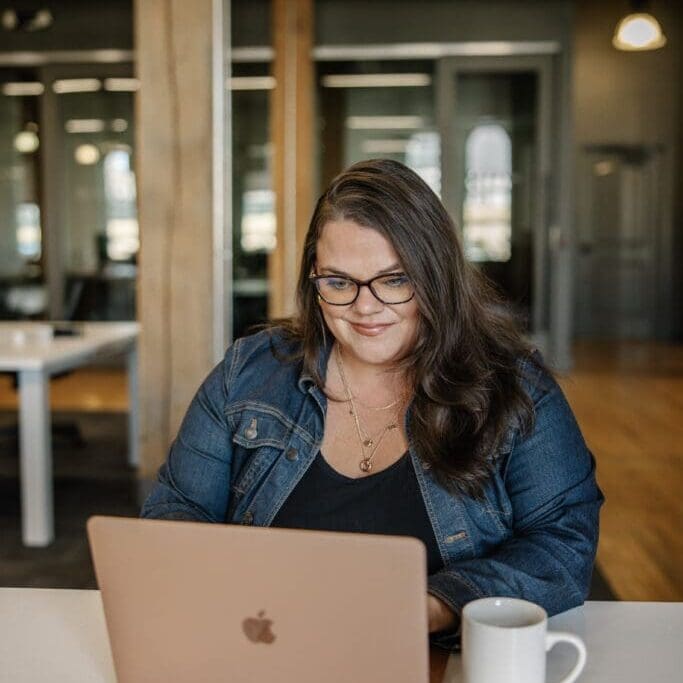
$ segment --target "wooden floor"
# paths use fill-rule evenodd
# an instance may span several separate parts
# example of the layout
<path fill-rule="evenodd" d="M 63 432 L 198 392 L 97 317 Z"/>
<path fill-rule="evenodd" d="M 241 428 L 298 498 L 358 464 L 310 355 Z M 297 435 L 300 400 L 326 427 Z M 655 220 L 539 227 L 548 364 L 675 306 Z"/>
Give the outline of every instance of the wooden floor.
<path fill-rule="evenodd" d="M 576 368 L 561 382 L 587 440 L 597 459 L 599 483 L 607 499 L 602 514 L 598 564 L 615 593 L 622 600 L 683 601 L 683 347 L 636 343 L 618 345 L 586 343 L 575 348 Z"/>
<path fill-rule="evenodd" d="M 602 513 L 598 565 L 615 594 L 623 600 L 683 601 L 683 348 L 650 344 L 623 344 L 618 346 L 592 343 L 576 346 L 576 370 L 560 380 L 598 464 L 598 480 L 607 500 Z M 125 411 L 127 403 L 125 374 L 114 370 L 89 370 L 53 380 L 51 387 L 51 403 L 56 410 L 93 411 Z M 0 375 L 0 410 L 16 406 L 16 398 L 8 378 Z"/>
<path fill-rule="evenodd" d="M 106 369 L 79 370 L 60 377 L 53 378 L 50 384 L 50 400 L 52 409 L 62 411 L 105 412 L 125 412 L 128 406 L 127 387 L 125 370 Z M 17 396 L 12 386 L 11 375 L 0 374 L 0 410 L 16 409 L 17 403 Z"/>

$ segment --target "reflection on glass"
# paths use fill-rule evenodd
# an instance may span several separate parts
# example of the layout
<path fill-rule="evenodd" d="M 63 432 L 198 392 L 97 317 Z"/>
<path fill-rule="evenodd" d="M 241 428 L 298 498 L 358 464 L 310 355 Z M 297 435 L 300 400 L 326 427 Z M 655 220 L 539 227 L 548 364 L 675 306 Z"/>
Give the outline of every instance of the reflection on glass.
<path fill-rule="evenodd" d="M 47 298 L 43 284 L 41 215 L 39 205 L 40 132 L 38 128 L 38 95 L 42 92 L 32 71 L 0 70 L 0 319 L 13 319 L 44 315 Z"/>
<path fill-rule="evenodd" d="M 535 200 L 537 196 L 537 105 L 538 81 L 535 72 L 467 72 L 456 73 L 452 95 L 454 104 L 453 139 L 448 147 L 454 151 L 457 182 L 454 195 L 461 211 L 458 222 L 462 229 L 463 242 L 468 259 L 478 263 L 482 272 L 494 282 L 516 311 L 522 324 L 531 325 L 533 296 L 534 232 Z"/>
<path fill-rule="evenodd" d="M 276 246 L 275 200 L 272 183 L 271 160 L 271 147 L 269 141 L 269 92 L 274 86 L 274 79 L 269 75 L 270 65 L 266 63 L 234 63 L 228 85 L 232 90 L 233 228 L 233 336 L 237 338 L 247 333 L 250 327 L 267 319 L 269 285 L 267 278 L 268 255 Z"/>
<path fill-rule="evenodd" d="M 39 139 L 37 133 L 33 130 L 22 130 L 15 135 L 14 140 L 14 146 L 17 151 L 22 154 L 31 154 L 38 150 L 39 144 Z"/>
<path fill-rule="evenodd" d="M 246 190 L 242 196 L 241 247 L 243 251 L 248 253 L 261 252 L 271 252 L 276 245 L 275 200 L 274 191 L 265 190 Z"/>
<path fill-rule="evenodd" d="M 440 135 L 434 131 L 424 131 L 412 134 L 406 144 L 405 157 L 405 164 L 418 173 L 437 195 L 441 196 Z"/>
<path fill-rule="evenodd" d="M 62 137 L 59 143 L 63 149 L 63 245 L 67 279 L 65 291 L 65 306 L 69 314 L 81 319 L 100 320 L 123 320 L 135 318 L 136 259 L 139 248 L 139 235 L 133 162 L 134 127 L 133 106 L 133 86 L 126 85 L 130 79 L 115 79 L 114 87 L 109 87 L 112 79 L 72 78 L 55 82 Z M 119 87 L 118 80 L 125 86 Z"/>
<path fill-rule="evenodd" d="M 511 208 L 512 174 L 511 142 L 509 134 L 500 124 L 483 124 L 475 127 L 468 136 L 465 147 L 466 164 L 465 187 L 465 196 L 463 210 L 463 236 L 466 253 L 469 260 L 480 262 L 491 261 L 509 261 L 511 254 Z"/>
<path fill-rule="evenodd" d="M 21 202 L 16 205 L 16 214 L 15 218 L 16 226 L 16 240 L 18 253 L 27 261 L 36 261 L 40 259 L 42 250 L 42 238 L 40 220 L 40 210 L 39 205 L 35 202 Z"/>
<path fill-rule="evenodd" d="M 100 89 L 85 93 L 83 83 L 99 81 L 95 79 L 63 79 L 55 90 L 63 94 L 59 96 L 59 110 L 63 121 L 65 156 L 64 180 L 65 214 L 65 252 L 67 268 L 71 275 L 80 277 L 103 276 L 103 269 L 109 261 L 133 260 L 138 250 L 137 214 L 135 201 L 134 178 L 131 163 L 133 137 L 130 124 L 133 118 L 132 93 L 124 91 L 108 91 Z"/>
<path fill-rule="evenodd" d="M 46 216 L 46 206 L 41 207 L 41 195 L 53 202 L 47 209 L 57 222 L 52 226 L 62 252 L 65 273 L 60 270 L 60 258 L 53 265 L 56 278 L 65 278 L 63 315 L 88 320 L 122 320 L 135 318 L 136 257 L 139 245 L 133 164 L 133 92 L 140 84 L 133 78 L 101 78 L 113 74 L 109 67 L 104 67 L 100 78 L 60 78 L 43 84 L 36 69 L 0 69 L 0 318 L 16 318 L 48 315 L 43 277 L 43 259 L 51 257 L 42 246 L 41 215 Z M 49 101 L 56 105 L 56 132 L 38 130 L 42 107 Z M 42 168 L 48 169 L 50 184 L 43 193 L 40 184 Z M 72 74 L 81 70 L 76 65 L 68 68 Z M 126 70 L 112 67 L 114 73 Z"/>
<path fill-rule="evenodd" d="M 101 155 L 98 147 L 91 144 L 82 144 L 74 149 L 74 158 L 76 162 L 82 165 L 95 165 L 99 160 Z"/>
<path fill-rule="evenodd" d="M 318 64 L 318 93 L 320 116 L 321 187 L 326 186 L 336 174 L 357 161 L 379 157 L 393 159 L 406 164 L 418 173 L 438 195 L 441 191 L 440 137 L 436 128 L 434 110 L 434 62 L 407 61 L 323 62 Z"/>
<path fill-rule="evenodd" d="M 105 232 L 107 257 L 113 261 L 127 261 L 133 259 L 139 250 L 139 228 L 137 219 L 135 175 L 131 166 L 131 149 L 125 145 L 110 150 L 106 155 L 104 162 L 104 184 L 107 221 Z"/>

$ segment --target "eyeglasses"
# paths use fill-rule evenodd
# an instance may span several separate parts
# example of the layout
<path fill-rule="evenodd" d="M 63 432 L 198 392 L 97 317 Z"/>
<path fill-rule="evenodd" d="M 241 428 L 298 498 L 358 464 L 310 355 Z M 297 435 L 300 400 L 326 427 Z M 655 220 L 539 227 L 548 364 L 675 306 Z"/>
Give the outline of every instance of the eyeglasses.
<path fill-rule="evenodd" d="M 355 302 L 359 295 L 361 287 L 367 286 L 376 299 L 385 304 L 399 304 L 408 302 L 414 297 L 415 291 L 411 281 L 405 273 L 398 272 L 379 276 L 363 281 L 344 276 L 323 276 L 313 275 L 309 278 L 314 284 L 320 297 L 327 303 L 331 305 L 349 305 Z"/>

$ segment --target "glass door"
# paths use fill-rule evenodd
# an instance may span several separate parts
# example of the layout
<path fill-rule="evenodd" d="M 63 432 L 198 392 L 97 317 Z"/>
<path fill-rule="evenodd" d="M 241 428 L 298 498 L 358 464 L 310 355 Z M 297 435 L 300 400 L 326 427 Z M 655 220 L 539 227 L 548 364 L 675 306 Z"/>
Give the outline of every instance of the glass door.
<path fill-rule="evenodd" d="M 43 94 L 42 98 L 41 129 L 43 133 L 43 192 L 50 303 L 50 317 L 85 320 L 135 320 L 135 296 L 139 242 L 134 165 L 134 96 L 139 84 L 133 76 L 133 64 L 112 64 L 50 65 L 42 68 Z"/>
<path fill-rule="evenodd" d="M 41 318 L 46 314 L 47 298 L 44 282 L 43 239 L 40 198 L 41 194 L 41 142 L 39 126 L 39 103 L 44 88 L 35 69 L 29 68 L 7 68 L 0 69 L 0 319 L 22 319 Z"/>
<path fill-rule="evenodd" d="M 232 323 L 233 339 L 249 333 L 252 327 L 267 322 L 270 285 L 268 278 L 268 257 L 276 245 L 275 203 L 272 174 L 272 147 L 269 139 L 270 93 L 275 85 L 270 62 L 233 62 L 230 80 L 232 111 L 232 230 L 233 272 L 232 295 Z"/>
<path fill-rule="evenodd" d="M 316 93 L 319 149 L 320 191 L 324 189 L 336 175 L 352 164 L 361 160 L 382 157 L 402 162 L 419 174 L 436 193 L 440 194 L 440 142 L 434 112 L 434 60 L 390 60 L 361 59 L 353 61 L 318 61 L 316 74 L 317 86 Z"/>
<path fill-rule="evenodd" d="M 439 67 L 438 109 L 442 142 L 442 198 L 460 230 L 466 254 L 496 285 L 509 302 L 532 341 L 546 354 L 552 347 L 549 303 L 551 287 L 548 263 L 548 221 L 545 192 L 551 172 L 550 127 L 552 116 L 550 109 L 551 68 L 550 57 L 458 57 L 441 60 Z"/>

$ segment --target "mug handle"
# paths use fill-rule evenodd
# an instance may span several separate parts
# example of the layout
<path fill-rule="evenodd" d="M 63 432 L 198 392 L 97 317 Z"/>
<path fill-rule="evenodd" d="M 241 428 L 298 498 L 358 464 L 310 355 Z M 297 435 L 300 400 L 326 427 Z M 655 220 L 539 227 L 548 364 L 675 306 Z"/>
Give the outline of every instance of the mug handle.
<path fill-rule="evenodd" d="M 581 638 L 571 633 L 557 631 L 559 632 L 548 632 L 546 635 L 546 651 L 548 651 L 556 644 L 560 642 L 567 642 L 575 646 L 578 652 L 578 660 L 572 671 L 559 683 L 573 683 L 578 677 L 584 669 L 587 657 L 585 644 Z"/>

